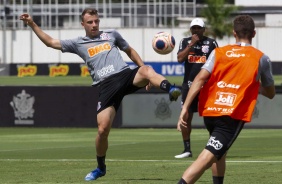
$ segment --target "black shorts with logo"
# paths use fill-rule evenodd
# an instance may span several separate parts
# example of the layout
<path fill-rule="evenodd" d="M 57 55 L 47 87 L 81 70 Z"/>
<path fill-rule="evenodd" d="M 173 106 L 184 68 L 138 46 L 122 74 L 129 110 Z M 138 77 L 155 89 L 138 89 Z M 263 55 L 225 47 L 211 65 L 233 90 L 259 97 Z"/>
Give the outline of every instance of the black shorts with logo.
<path fill-rule="evenodd" d="M 188 110 L 191 113 L 198 112 L 198 96 L 200 95 L 197 95 L 192 102 Z M 188 92 L 189 92 L 189 88 L 187 83 L 183 83 L 182 86 L 182 95 L 181 99 L 182 97 L 181 101 L 182 99 L 181 104 L 183 105 L 187 96 Z"/>
<path fill-rule="evenodd" d="M 137 72 L 138 72 L 139 67 L 132 69 L 126 69 L 116 74 L 114 74 L 103 81 L 98 85 L 99 91 L 99 95 L 97 107 L 97 114 L 108 107 L 113 106 L 117 112 L 122 100 L 125 95 L 133 93 L 141 88 L 133 85 L 133 81 Z"/>
<path fill-rule="evenodd" d="M 240 120 L 236 120 L 232 118 L 229 116 L 221 116 L 217 117 L 204 117 L 204 122 L 207 129 L 209 131 L 210 137 L 207 144 L 205 148 L 215 155 L 215 157 L 219 160 L 226 153 L 238 136 L 240 132 L 244 126 L 245 122 Z"/>

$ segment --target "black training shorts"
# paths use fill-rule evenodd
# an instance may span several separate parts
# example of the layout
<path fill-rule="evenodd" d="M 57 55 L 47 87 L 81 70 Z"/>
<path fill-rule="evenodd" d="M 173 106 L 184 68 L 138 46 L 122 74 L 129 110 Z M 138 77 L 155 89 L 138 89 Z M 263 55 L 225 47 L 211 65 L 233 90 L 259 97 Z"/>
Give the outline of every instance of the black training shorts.
<path fill-rule="evenodd" d="M 191 113 L 198 112 L 198 96 L 200 95 L 197 95 L 193 100 L 188 110 L 190 114 Z M 189 92 L 189 88 L 187 83 L 183 83 L 182 86 L 182 95 L 181 99 L 182 97 L 181 101 L 182 99 L 181 104 L 183 105 L 187 96 L 188 92 Z"/>
<path fill-rule="evenodd" d="M 120 72 L 109 77 L 103 81 L 98 85 L 99 91 L 99 95 L 97 107 L 97 114 L 108 107 L 113 106 L 117 112 L 122 100 L 125 95 L 130 94 L 140 89 L 140 87 L 137 87 L 133 85 L 133 81 L 137 72 L 138 72 L 139 67 L 132 69 L 126 69 Z"/>
<path fill-rule="evenodd" d="M 238 136 L 243 127 L 245 123 L 244 121 L 234 119 L 229 116 L 221 116 L 217 117 L 204 117 L 204 122 L 206 127 L 210 134 L 210 137 L 207 144 L 205 148 L 215 155 L 215 157 L 219 160 L 226 153 Z"/>

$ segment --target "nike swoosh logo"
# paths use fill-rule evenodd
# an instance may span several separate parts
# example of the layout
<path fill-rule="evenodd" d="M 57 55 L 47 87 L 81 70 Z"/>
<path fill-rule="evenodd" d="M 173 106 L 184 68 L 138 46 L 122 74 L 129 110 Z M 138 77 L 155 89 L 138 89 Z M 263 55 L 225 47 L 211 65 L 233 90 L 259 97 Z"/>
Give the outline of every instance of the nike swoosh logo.
<path fill-rule="evenodd" d="M 5 70 L 5 66 L 4 68 L 0 68 L 0 72 Z"/>
<path fill-rule="evenodd" d="M 232 51 L 238 51 L 243 49 L 234 49 L 233 47 Z"/>

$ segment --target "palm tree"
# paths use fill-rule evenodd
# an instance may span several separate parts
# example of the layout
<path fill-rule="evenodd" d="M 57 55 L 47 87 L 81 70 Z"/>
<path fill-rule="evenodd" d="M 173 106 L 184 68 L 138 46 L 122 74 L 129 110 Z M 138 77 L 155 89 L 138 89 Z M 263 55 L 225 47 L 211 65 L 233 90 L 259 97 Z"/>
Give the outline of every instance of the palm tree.
<path fill-rule="evenodd" d="M 207 19 L 207 23 L 209 26 L 207 30 L 206 29 L 206 34 L 211 35 L 214 39 L 218 38 L 222 39 L 225 36 L 230 36 L 232 33 L 233 24 L 230 20 L 231 13 L 232 13 L 239 9 L 239 7 L 234 5 L 226 5 L 226 0 L 205 0 L 206 5 L 208 6 L 201 10 L 201 16 L 202 16 Z"/>

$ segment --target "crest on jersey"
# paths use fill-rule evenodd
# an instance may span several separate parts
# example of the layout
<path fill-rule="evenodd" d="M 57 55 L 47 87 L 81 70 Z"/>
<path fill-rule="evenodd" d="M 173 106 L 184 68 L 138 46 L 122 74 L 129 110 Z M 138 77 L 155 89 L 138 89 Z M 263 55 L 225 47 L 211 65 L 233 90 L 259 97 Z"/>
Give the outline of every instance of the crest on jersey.
<path fill-rule="evenodd" d="M 102 33 L 100 36 L 101 39 L 104 40 L 110 40 L 110 37 L 108 33 Z"/>
<path fill-rule="evenodd" d="M 203 45 L 202 48 L 202 52 L 204 53 L 208 53 L 209 51 L 209 46 L 207 45 Z"/>

